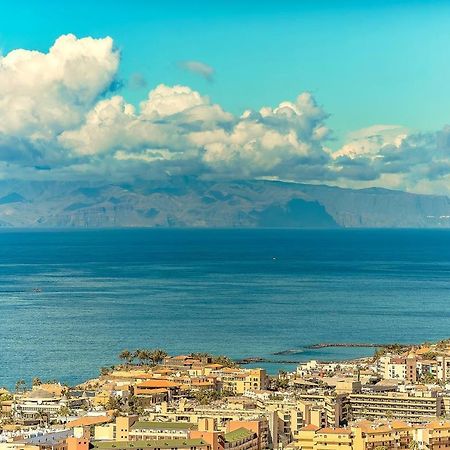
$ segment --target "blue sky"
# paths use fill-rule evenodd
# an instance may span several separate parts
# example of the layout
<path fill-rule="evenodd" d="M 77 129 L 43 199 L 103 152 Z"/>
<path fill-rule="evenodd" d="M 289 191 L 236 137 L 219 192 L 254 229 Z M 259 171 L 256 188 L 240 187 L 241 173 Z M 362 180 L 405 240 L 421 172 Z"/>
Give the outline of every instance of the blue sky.
<path fill-rule="evenodd" d="M 136 72 L 143 73 L 150 87 L 159 83 L 190 85 L 234 113 L 292 98 L 302 91 L 311 91 L 331 115 L 329 124 L 341 140 L 346 132 L 380 123 L 398 124 L 419 130 L 432 130 L 449 122 L 450 84 L 450 3 L 435 1 L 374 1 L 311 1 L 243 2 L 109 1 L 93 1 L 64 2 L 45 1 L 4 2 L 0 19 L 0 45 L 4 53 L 20 47 L 45 51 L 59 35 L 71 32 L 79 36 L 111 36 L 122 53 L 120 76 L 126 79 Z M 183 60 L 201 60 L 216 69 L 215 81 L 211 83 L 178 69 L 177 62 Z M 125 87 L 123 94 L 129 101 L 138 102 L 144 93 Z"/>
<path fill-rule="evenodd" d="M 97 41 L 84 53 L 82 40 L 76 42 L 82 59 L 95 55 L 104 37 L 111 36 L 114 48 L 120 53 L 120 63 L 114 68 L 114 52 L 101 56 L 112 65 L 104 81 L 99 71 L 81 109 L 75 90 L 69 96 L 40 98 L 42 92 L 57 92 L 58 86 L 70 84 L 70 74 L 41 83 L 37 70 L 48 71 L 53 65 L 25 61 L 17 76 L 11 56 L 3 74 L 4 96 L 14 123 L 0 128 L 0 160 L 6 164 L 3 169 L 25 171 L 35 166 L 61 169 L 69 161 L 79 171 L 88 171 L 87 153 L 98 162 L 100 156 L 109 176 L 131 169 L 124 164 L 145 165 L 147 172 L 222 174 L 239 177 L 270 177 L 297 181 L 328 182 L 348 186 L 377 185 L 426 192 L 441 192 L 450 180 L 450 154 L 447 124 L 450 118 L 450 3 L 442 1 L 260 1 L 256 2 L 168 1 L 28 1 L 4 2 L 0 16 L 0 47 L 3 57 L 16 49 L 35 50 L 47 54 L 60 36 L 72 33 L 79 39 L 91 37 Z M 100 128 L 88 123 L 103 120 L 106 110 L 115 112 L 115 128 L 126 119 L 129 129 L 157 119 L 140 114 L 139 106 L 159 84 L 184 86 L 191 91 L 161 89 L 154 94 L 165 106 L 156 112 L 155 100 L 149 100 L 149 110 L 178 130 L 186 130 L 187 122 L 192 132 L 209 132 L 206 139 L 181 133 L 179 139 L 198 147 L 190 153 L 178 143 L 155 139 L 154 129 L 140 130 L 141 138 L 119 139 L 122 143 L 91 142 Z M 123 83 L 121 88 L 108 94 L 121 96 L 110 104 L 95 103 L 105 97 L 101 92 L 114 79 Z M 215 72 L 212 81 L 181 65 L 186 62 L 203 65 Z M 55 124 L 48 111 L 69 111 L 71 116 Z M 272 108 L 268 114 L 240 116 L 246 109 L 257 111 L 264 107 Z M 208 103 L 219 105 L 221 116 L 204 113 Z M 169 120 L 164 110 L 175 98 L 178 103 Z M 186 168 L 185 159 L 196 150 L 195 162 Z M 23 118 L 24 104 L 34 103 L 27 117 Z M 118 117 L 124 111 L 131 111 L 131 104 L 136 108 L 131 124 L 130 114 Z M 111 164 L 113 159 L 122 161 L 120 170 Z M 90 83 L 90 68 L 87 64 L 85 83 Z M 281 102 L 290 102 L 287 108 L 276 109 Z M 162 159 L 170 162 L 170 168 L 160 166 Z M 11 146 L 21 149 L 11 158 Z M 22 91 L 30 87 L 31 78 L 37 90 Z M 103 71 L 103 63 L 99 60 L 95 70 Z M 174 159 L 184 163 L 172 168 Z M 306 91 L 311 97 L 296 97 Z M 17 78 L 13 91 L 8 87 Z M 204 122 L 198 126 L 198 113 Z M 70 96 L 72 103 L 63 104 Z"/>

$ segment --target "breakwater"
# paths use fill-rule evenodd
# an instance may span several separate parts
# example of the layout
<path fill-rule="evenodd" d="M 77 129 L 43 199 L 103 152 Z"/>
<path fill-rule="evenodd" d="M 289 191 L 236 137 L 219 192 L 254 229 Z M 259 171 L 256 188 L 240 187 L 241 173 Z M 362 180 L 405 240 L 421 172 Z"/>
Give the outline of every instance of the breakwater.
<path fill-rule="evenodd" d="M 317 350 L 325 348 L 366 348 L 395 348 L 397 349 L 409 347 L 416 345 L 417 344 L 409 344 L 387 343 L 328 343 L 318 343 L 305 346 L 299 349 L 290 349 L 278 351 L 271 354 L 279 356 L 284 355 L 292 355 L 299 354 L 307 350 Z"/>

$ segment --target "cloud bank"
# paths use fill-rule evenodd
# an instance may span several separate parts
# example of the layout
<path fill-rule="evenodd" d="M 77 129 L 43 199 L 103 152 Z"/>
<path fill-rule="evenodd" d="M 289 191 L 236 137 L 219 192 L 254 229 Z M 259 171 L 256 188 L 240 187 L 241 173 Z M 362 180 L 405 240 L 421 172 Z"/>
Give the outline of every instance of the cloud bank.
<path fill-rule="evenodd" d="M 186 86 L 167 86 L 162 84 L 151 89 L 137 108 L 115 92 L 120 57 L 111 38 L 97 39 L 66 35 L 58 38 L 47 53 L 18 49 L 0 58 L 0 176 L 4 178 L 101 178 L 112 180 L 153 179 L 170 175 L 193 175 L 205 178 L 238 179 L 271 178 L 313 183 L 330 183 L 350 187 L 381 186 L 424 192 L 449 193 L 450 169 L 450 127 L 431 133 L 410 133 L 406 128 L 395 125 L 376 125 L 350 134 L 346 142 L 338 151 L 330 151 L 329 144 L 331 133 L 326 124 L 328 114 L 310 93 L 300 93 L 294 100 L 281 102 L 278 106 L 244 111 L 239 117 L 231 114 L 202 94 Z M 199 63 L 188 69 L 207 77 L 214 73 Z"/>

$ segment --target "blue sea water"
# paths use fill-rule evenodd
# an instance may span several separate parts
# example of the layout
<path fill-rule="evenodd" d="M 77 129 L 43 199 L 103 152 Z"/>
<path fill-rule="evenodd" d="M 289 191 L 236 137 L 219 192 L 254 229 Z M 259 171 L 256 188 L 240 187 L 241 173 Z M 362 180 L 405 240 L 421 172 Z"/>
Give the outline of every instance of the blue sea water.
<path fill-rule="evenodd" d="M 31 377 L 55 378 L 72 384 L 96 375 L 99 367 L 117 362 L 117 354 L 124 348 L 163 348 L 172 353 L 204 351 L 236 357 L 261 356 L 282 360 L 341 359 L 373 354 L 373 349 L 349 348 L 305 349 L 306 345 L 321 342 L 418 342 L 450 337 L 450 231 L 442 230 L 189 230 L 134 229 L 130 230 L 56 231 L 4 231 L 0 233 L 0 385 L 11 387 L 19 377 L 30 383 Z M 271 372 L 281 368 L 293 368 L 295 364 L 264 364 Z M 297 348 L 297 354 L 274 357 L 273 352 Z"/>

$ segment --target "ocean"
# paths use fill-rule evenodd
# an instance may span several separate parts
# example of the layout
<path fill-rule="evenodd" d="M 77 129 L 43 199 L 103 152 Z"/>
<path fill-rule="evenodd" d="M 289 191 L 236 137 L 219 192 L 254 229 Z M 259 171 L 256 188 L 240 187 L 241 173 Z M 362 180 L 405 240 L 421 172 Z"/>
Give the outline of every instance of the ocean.
<path fill-rule="evenodd" d="M 45 379 L 57 379 L 72 384 L 97 375 L 100 367 L 118 363 L 117 355 L 122 349 L 162 348 L 172 354 L 204 351 L 235 357 L 264 357 L 278 362 L 260 364 L 273 373 L 280 369 L 293 369 L 297 362 L 311 359 L 335 360 L 372 355 L 374 348 L 330 348 L 311 350 L 308 345 L 325 342 L 384 343 L 413 343 L 450 337 L 450 230 L 209 230 L 128 229 L 124 230 L 40 231 L 0 231 L 0 385 L 12 388 L 19 377 L 29 382 L 35 376 Z M 294 350 L 288 355 L 273 355 L 284 350 Z"/>

